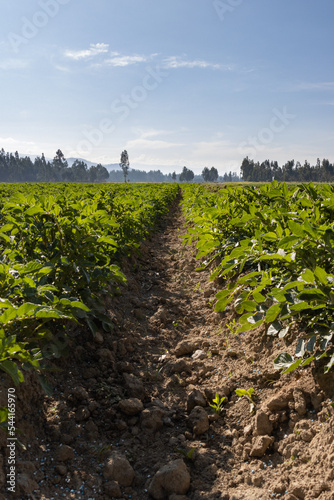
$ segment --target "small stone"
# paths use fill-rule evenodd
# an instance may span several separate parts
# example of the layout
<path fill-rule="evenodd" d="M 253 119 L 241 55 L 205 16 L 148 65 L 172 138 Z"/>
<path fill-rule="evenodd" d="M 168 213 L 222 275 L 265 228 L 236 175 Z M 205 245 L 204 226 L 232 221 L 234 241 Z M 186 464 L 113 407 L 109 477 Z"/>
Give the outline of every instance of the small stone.
<path fill-rule="evenodd" d="M 122 493 L 119 484 L 115 481 L 109 481 L 105 483 L 104 488 L 105 494 L 111 498 L 115 498 L 117 499 L 122 497 Z"/>
<path fill-rule="evenodd" d="M 71 392 L 72 392 L 73 397 L 79 401 L 87 401 L 89 397 L 89 395 L 87 391 L 84 387 L 80 386 L 73 388 Z"/>
<path fill-rule="evenodd" d="M 288 407 L 293 395 L 292 390 L 288 390 L 290 391 L 281 391 L 277 394 L 273 395 L 267 402 L 266 400 L 265 406 L 271 411 L 275 411 L 282 410 Z"/>
<path fill-rule="evenodd" d="M 67 445 L 63 445 L 59 447 L 56 453 L 56 460 L 62 462 L 69 461 L 67 460 L 72 460 L 74 457 L 74 452 L 73 448 Z"/>
<path fill-rule="evenodd" d="M 58 473 L 59 474 L 63 476 L 67 474 L 67 467 L 65 465 L 57 464 L 55 468 Z"/>
<path fill-rule="evenodd" d="M 163 417 L 165 416 L 165 412 L 161 409 L 157 407 L 151 409 L 146 409 L 142 411 L 140 420 L 142 429 L 153 433 L 159 430 L 163 427 Z"/>
<path fill-rule="evenodd" d="M 244 434 L 245 438 L 246 436 L 250 436 L 251 435 L 253 430 L 253 425 L 251 424 L 247 424 L 249 425 L 245 426 L 244 430 Z"/>
<path fill-rule="evenodd" d="M 259 410 L 255 418 L 255 434 L 258 435 L 269 435 L 271 434 L 273 430 L 273 426 L 270 420 L 269 421 L 269 416 L 264 411 L 260 410 Z"/>
<path fill-rule="evenodd" d="M 190 354 L 191 354 L 196 350 L 197 346 L 193 342 L 186 340 L 182 340 L 184 341 L 179 342 L 175 348 L 174 351 L 175 356 L 178 357 L 184 356 Z"/>
<path fill-rule="evenodd" d="M 205 359 L 207 356 L 206 352 L 202 350 L 196 350 L 192 355 L 192 359 L 194 360 L 198 360 Z"/>
<path fill-rule="evenodd" d="M 178 459 L 164 466 L 156 473 L 151 482 L 148 489 L 148 493 L 156 500 L 164 500 L 173 494 L 180 495 L 185 495 L 190 487 L 190 475 L 184 462 L 182 459 Z"/>
<path fill-rule="evenodd" d="M 206 399 L 204 395 L 197 389 L 195 389 L 188 395 L 187 400 L 187 412 L 189 413 L 197 406 L 205 407 L 207 403 L 206 404 Z"/>
<path fill-rule="evenodd" d="M 127 415 L 132 416 L 139 414 L 144 408 L 143 403 L 137 398 L 128 398 L 130 399 L 125 399 L 120 401 L 118 405 L 119 409 L 124 413 Z"/>
<path fill-rule="evenodd" d="M 209 428 L 209 420 L 208 415 L 204 409 L 200 406 L 196 406 L 191 412 L 188 419 L 188 422 L 192 428 L 195 435 L 200 435 L 206 432 Z"/>
<path fill-rule="evenodd" d="M 143 382 L 137 378 L 131 373 L 123 373 L 126 388 L 130 396 L 142 400 L 145 398 L 146 394 L 144 387 Z"/>
<path fill-rule="evenodd" d="M 126 457 L 116 452 L 114 452 L 108 459 L 103 471 L 103 475 L 106 480 L 111 480 L 116 481 L 122 486 L 126 487 L 131 486 L 135 475 L 135 473 L 132 467 Z"/>
<path fill-rule="evenodd" d="M 99 344 L 103 344 L 104 340 L 104 338 L 101 332 L 96 332 L 94 336 L 94 339 L 95 343 Z"/>
<path fill-rule="evenodd" d="M 255 438 L 250 454 L 250 456 L 255 457 L 262 457 L 266 452 L 270 445 L 274 442 L 274 438 L 269 436 L 259 436 Z"/>

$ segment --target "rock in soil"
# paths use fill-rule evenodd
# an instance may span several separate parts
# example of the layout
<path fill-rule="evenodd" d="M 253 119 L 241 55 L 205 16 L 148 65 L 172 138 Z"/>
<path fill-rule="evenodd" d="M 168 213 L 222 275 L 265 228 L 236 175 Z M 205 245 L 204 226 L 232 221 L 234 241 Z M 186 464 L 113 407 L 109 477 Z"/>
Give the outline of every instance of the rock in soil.
<path fill-rule="evenodd" d="M 182 495 L 186 494 L 190 486 L 190 475 L 186 466 L 183 460 L 179 459 L 174 461 L 158 470 L 150 484 L 148 490 L 149 494 L 156 500 L 164 500 L 173 494 Z"/>

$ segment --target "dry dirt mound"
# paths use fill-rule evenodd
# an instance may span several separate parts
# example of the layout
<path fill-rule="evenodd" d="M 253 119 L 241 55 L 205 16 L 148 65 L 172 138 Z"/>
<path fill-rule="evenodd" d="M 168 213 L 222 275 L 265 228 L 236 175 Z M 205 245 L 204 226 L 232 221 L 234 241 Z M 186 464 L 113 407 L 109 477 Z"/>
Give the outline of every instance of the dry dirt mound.
<path fill-rule="evenodd" d="M 48 375 L 55 392 L 52 397 L 45 397 L 33 375 L 26 376 L 27 384 L 17 389 L 16 425 L 22 433 L 18 436 L 27 449 L 16 448 L 17 481 L 15 494 L 7 491 L 0 498 L 49 499 L 63 498 L 104 500 L 112 498 L 135 499 L 223 499 L 227 500 L 283 498 L 289 500 L 318 498 L 322 500 L 334 500 L 334 414 L 330 404 L 334 389 L 333 373 L 326 376 L 309 368 L 302 372 L 281 376 L 273 369 L 273 360 L 279 352 L 293 347 L 293 339 L 268 339 L 261 330 L 235 336 L 233 312 L 217 315 L 213 310 L 217 285 L 208 281 L 208 272 L 196 273 L 195 247 L 181 245 L 185 223 L 179 207 L 175 206 L 152 239 L 144 244 L 140 255 L 124 264 L 129 283 L 118 296 L 105 302 L 115 328 L 112 334 L 101 333 L 93 340 L 90 333 L 84 329 L 71 334 L 70 355 L 58 363 L 59 371 Z M 5 492 L 8 456 L 6 437 L 1 436 L 2 466 L 0 470 L 0 491 Z M 0 405 L 5 406 L 10 379 L 3 375 Z M 234 391 L 253 388 L 254 413 L 247 395 L 240 399 Z M 224 400 L 221 412 L 215 412 L 211 406 L 217 393 Z"/>

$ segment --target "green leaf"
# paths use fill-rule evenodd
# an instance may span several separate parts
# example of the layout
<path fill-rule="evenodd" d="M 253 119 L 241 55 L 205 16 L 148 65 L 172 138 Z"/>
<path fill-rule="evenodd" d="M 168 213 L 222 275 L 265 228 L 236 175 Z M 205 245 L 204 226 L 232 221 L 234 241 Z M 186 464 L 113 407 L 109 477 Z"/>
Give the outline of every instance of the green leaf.
<path fill-rule="evenodd" d="M 313 272 L 309 269 L 307 269 L 302 273 L 301 278 L 302 278 L 304 282 L 309 283 L 314 283 L 315 281 L 315 276 Z"/>
<path fill-rule="evenodd" d="M 8 374 L 9 374 L 16 386 L 17 385 L 25 380 L 22 373 L 19 369 L 16 363 L 10 360 L 5 360 L 1 362 L 0 363 L 0 368 Z"/>
<path fill-rule="evenodd" d="M 309 357 L 304 360 L 300 366 L 303 367 L 308 366 L 315 358 L 315 356 L 313 355 Z"/>
<path fill-rule="evenodd" d="M 274 360 L 274 365 L 275 369 L 280 369 L 288 367 L 294 362 L 294 358 L 288 353 L 285 352 L 285 353 L 278 354 L 280 355 Z"/>
<path fill-rule="evenodd" d="M 293 363 L 285 370 L 281 373 L 284 374 L 286 374 L 291 372 L 298 368 L 302 363 L 303 361 L 302 359 L 298 359 Z"/>
<path fill-rule="evenodd" d="M 300 242 L 300 237 L 294 236 L 286 236 L 279 241 L 279 247 L 286 250 L 290 250 L 299 240 Z"/>
<path fill-rule="evenodd" d="M 118 246 L 117 242 L 112 238 L 108 236 L 103 236 L 97 239 L 97 243 L 102 243 L 110 245 L 116 247 Z"/>
<path fill-rule="evenodd" d="M 235 306 L 235 310 L 240 314 L 241 314 L 245 311 L 249 312 L 253 312 L 255 311 L 257 307 L 257 303 L 253 301 L 245 300 L 243 300 Z"/>
<path fill-rule="evenodd" d="M 224 312 L 227 305 L 232 302 L 233 298 L 232 295 L 231 297 L 227 297 L 223 299 L 218 300 L 216 304 L 215 305 L 215 312 Z"/>
<path fill-rule="evenodd" d="M 25 213 L 28 216 L 32 216 L 40 214 L 44 214 L 45 212 L 42 208 L 38 206 L 34 206 L 26 210 Z"/>
<path fill-rule="evenodd" d="M 290 229 L 293 234 L 299 237 L 303 237 L 304 235 L 304 230 L 302 226 L 291 220 L 289 220 L 288 223 L 288 225 Z"/>
<path fill-rule="evenodd" d="M 320 282 L 322 284 L 326 286 L 328 286 L 329 282 L 327 278 L 328 275 L 325 270 L 320 267 L 316 267 L 314 273 L 316 277 Z"/>
<path fill-rule="evenodd" d="M 298 298 L 300 300 L 307 300 L 311 301 L 316 300 L 327 301 L 327 297 L 326 296 L 320 289 L 316 288 L 311 288 L 313 289 L 305 289 L 301 292 L 299 293 Z"/>
<path fill-rule="evenodd" d="M 278 239 L 277 235 L 275 235 L 277 234 L 273 232 L 269 232 L 267 233 L 263 235 L 262 234 L 262 238 L 266 241 L 274 241 Z"/>
<path fill-rule="evenodd" d="M 281 304 L 273 304 L 268 310 L 265 317 L 265 322 L 270 323 L 276 320 L 277 316 L 278 316 L 282 309 L 282 308 Z"/>

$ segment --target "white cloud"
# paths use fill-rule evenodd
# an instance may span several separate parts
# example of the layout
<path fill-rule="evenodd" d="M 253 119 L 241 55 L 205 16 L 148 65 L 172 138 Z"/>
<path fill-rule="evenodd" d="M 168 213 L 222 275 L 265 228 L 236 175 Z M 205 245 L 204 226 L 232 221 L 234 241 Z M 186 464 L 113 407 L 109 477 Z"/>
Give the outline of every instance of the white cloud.
<path fill-rule="evenodd" d="M 230 70 L 231 67 L 213 63 L 206 61 L 197 59 L 195 60 L 186 60 L 178 56 L 171 56 L 164 59 L 163 62 L 164 67 L 169 69 L 190 68 L 188 69 L 199 68 L 204 69 L 208 68 L 213 69 L 221 69 Z"/>
<path fill-rule="evenodd" d="M 123 56 L 119 54 L 115 55 L 115 56 L 105 60 L 104 63 L 105 65 L 119 67 L 124 67 L 129 65 L 141 63 L 146 62 L 151 59 L 151 56 L 131 55 L 127 56 Z"/>
<path fill-rule="evenodd" d="M 99 43 L 95 44 L 90 44 L 90 48 L 86 50 L 75 51 L 73 50 L 68 50 L 64 52 L 65 57 L 78 61 L 79 60 L 85 59 L 97 56 L 98 55 L 108 53 L 109 48 L 109 44 L 102 43 Z"/>
<path fill-rule="evenodd" d="M 138 54 L 130 54 L 128 55 L 117 52 L 109 52 L 108 57 L 93 65 L 96 67 L 102 67 L 106 66 L 117 67 L 126 67 L 126 66 L 149 62 L 156 58 L 160 54 L 154 53 L 146 55 Z M 160 62 L 161 66 L 167 69 L 173 69 L 186 68 L 191 69 L 196 68 L 207 69 L 222 69 L 228 71 L 232 69 L 232 67 L 226 65 L 218 64 L 199 59 L 192 60 L 188 60 L 183 56 L 171 56 L 165 58 Z M 89 59 L 102 54 L 107 54 L 109 50 L 109 45 L 104 43 L 99 43 L 97 44 L 91 44 L 90 48 L 86 50 L 81 50 L 77 51 L 73 50 L 68 50 L 64 52 L 65 57 L 76 61 Z"/>

